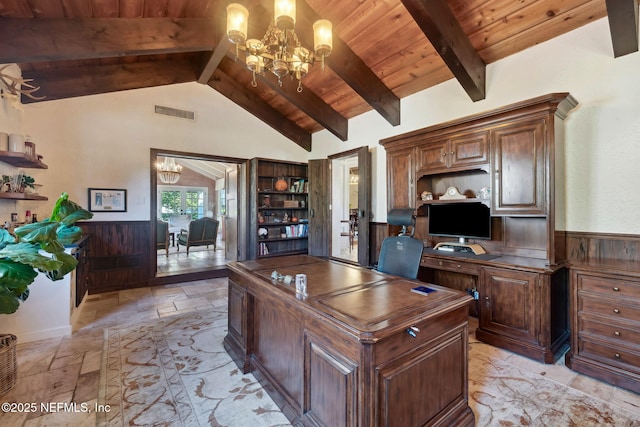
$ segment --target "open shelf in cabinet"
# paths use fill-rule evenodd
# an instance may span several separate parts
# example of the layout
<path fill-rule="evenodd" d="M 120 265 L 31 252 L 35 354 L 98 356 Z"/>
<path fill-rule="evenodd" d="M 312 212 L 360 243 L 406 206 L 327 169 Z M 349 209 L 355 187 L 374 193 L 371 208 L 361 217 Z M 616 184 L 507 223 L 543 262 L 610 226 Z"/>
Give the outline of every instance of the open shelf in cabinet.
<path fill-rule="evenodd" d="M 444 194 L 449 187 L 456 187 L 460 193 L 466 195 L 466 199 L 447 200 L 447 202 L 470 201 L 487 201 L 484 203 L 489 203 L 489 199 L 479 199 L 477 196 L 482 188 L 491 188 L 490 175 L 485 169 L 471 169 L 473 170 L 426 175 L 416 175 L 416 196 L 419 204 L 438 202 L 440 197 Z M 425 201 L 421 200 L 421 194 L 425 191 L 432 193 L 434 200 L 429 200 Z"/>

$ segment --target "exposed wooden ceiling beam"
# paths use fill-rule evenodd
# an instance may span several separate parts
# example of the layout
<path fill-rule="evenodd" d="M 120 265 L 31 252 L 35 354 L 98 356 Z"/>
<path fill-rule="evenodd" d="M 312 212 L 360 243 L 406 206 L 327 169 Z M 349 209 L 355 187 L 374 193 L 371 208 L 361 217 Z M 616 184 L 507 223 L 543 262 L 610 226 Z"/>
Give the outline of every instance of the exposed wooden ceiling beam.
<path fill-rule="evenodd" d="M 78 67 L 58 70 L 23 71 L 23 77 L 27 79 L 34 79 L 33 83 L 41 88 L 33 95 L 46 96 L 45 101 L 126 90 L 174 84 L 194 81 L 196 77 L 196 69 L 191 61 L 183 60 L 168 60 L 164 61 L 142 62 L 133 63 Z M 37 101 L 22 95 L 22 103 L 43 102 Z"/>
<path fill-rule="evenodd" d="M 306 150 L 311 152 L 311 134 L 300 127 L 258 97 L 256 93 L 245 89 L 243 86 L 218 68 L 214 73 L 212 78 L 207 84 L 223 95 L 291 140 Z M 223 61 L 232 61 L 225 57 Z"/>
<path fill-rule="evenodd" d="M 212 54 L 207 54 L 197 81 L 202 84 L 207 84 L 213 75 L 214 71 L 218 68 L 219 64 L 227 53 L 232 43 L 225 37 L 220 39 L 219 43 L 216 46 Z"/>
<path fill-rule="evenodd" d="M 459 82 L 473 101 L 483 100 L 486 95 L 485 85 L 486 75 L 486 66 L 476 51 L 448 6 L 446 0 L 402 0 L 403 4 Z"/>
<path fill-rule="evenodd" d="M 326 60 L 326 64 L 372 107 L 386 119 L 391 125 L 396 126 L 400 124 L 400 100 L 350 48 L 334 32 L 333 37 L 333 52 Z M 321 18 L 303 1 L 297 1 L 297 10 L 296 27 L 312 28 L 313 22 Z M 313 38 L 308 31 L 301 31 L 296 33 L 303 44 L 312 48 L 314 44 Z"/>
<path fill-rule="evenodd" d="M 115 18 L 65 19 L 33 19 L 3 18 L 0 27 L 0 40 L 11 41 L 10 43 L 0 43 L 0 63 L 13 63 L 115 57 L 130 55 L 141 55 L 204 51 L 212 51 L 215 44 L 215 31 L 210 19 L 196 18 L 147 18 L 141 19 Z"/>
<path fill-rule="evenodd" d="M 345 142 L 348 138 L 348 120 L 338 113 L 310 90 L 304 89 L 298 93 L 296 84 L 286 82 L 281 88 L 275 79 L 270 76 L 257 76 L 260 82 L 267 84 L 270 88 L 276 91 L 290 102 L 341 140 Z"/>
<path fill-rule="evenodd" d="M 614 54 L 614 58 L 638 51 L 639 47 L 638 40 L 638 4 L 637 0 L 606 0 L 606 5 Z"/>

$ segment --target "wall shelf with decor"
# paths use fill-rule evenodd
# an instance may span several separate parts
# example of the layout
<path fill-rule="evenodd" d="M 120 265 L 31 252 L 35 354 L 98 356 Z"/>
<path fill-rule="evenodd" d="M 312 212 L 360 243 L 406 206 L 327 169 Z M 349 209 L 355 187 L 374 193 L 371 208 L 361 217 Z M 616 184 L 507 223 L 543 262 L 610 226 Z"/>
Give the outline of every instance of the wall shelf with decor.
<path fill-rule="evenodd" d="M 48 166 L 41 161 L 39 157 L 30 156 L 25 153 L 8 151 L 0 151 L 0 161 L 15 167 L 38 169 L 48 169 Z M 0 199 L 19 200 L 46 201 L 49 197 L 42 196 L 34 192 L 8 192 L 0 191 Z"/>
<path fill-rule="evenodd" d="M 24 193 L 16 192 L 0 192 L 0 199 L 26 200 L 47 201 L 48 197 L 35 194 Z"/>
<path fill-rule="evenodd" d="M 39 169 L 48 169 L 48 166 L 41 161 L 38 157 L 33 157 L 29 156 L 25 153 L 18 152 L 4 151 L 0 151 L 0 161 L 16 167 L 30 168 Z"/>
<path fill-rule="evenodd" d="M 251 160 L 250 177 L 250 222 L 249 237 L 250 243 L 248 256 L 252 259 L 267 257 L 306 253 L 308 249 L 308 185 L 307 164 L 301 163 L 256 158 Z"/>

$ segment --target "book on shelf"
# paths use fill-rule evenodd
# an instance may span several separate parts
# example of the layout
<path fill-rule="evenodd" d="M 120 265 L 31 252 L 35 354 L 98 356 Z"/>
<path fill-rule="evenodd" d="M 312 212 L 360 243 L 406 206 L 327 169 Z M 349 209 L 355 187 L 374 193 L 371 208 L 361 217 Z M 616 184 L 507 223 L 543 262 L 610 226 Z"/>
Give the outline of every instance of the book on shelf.
<path fill-rule="evenodd" d="M 267 255 L 269 254 L 269 250 L 267 245 L 263 242 L 262 241 L 259 245 L 259 255 Z"/>
<path fill-rule="evenodd" d="M 285 230 L 286 236 L 288 238 L 302 237 L 306 237 L 308 233 L 308 225 L 306 224 L 298 224 L 296 225 L 291 225 L 287 226 Z"/>
<path fill-rule="evenodd" d="M 304 179 L 300 179 L 292 183 L 291 188 L 291 192 L 297 193 L 301 193 L 304 191 L 305 185 L 305 181 Z"/>

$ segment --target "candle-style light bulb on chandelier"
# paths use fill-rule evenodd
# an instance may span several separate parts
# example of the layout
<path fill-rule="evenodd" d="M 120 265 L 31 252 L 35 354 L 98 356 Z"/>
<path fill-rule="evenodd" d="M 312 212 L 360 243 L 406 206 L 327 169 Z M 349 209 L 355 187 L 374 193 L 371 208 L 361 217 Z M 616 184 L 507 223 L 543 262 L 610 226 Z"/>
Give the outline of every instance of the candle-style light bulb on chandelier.
<path fill-rule="evenodd" d="M 253 74 L 252 87 L 258 86 L 255 79 L 256 74 L 268 70 L 277 76 L 279 84 L 282 85 L 282 78 L 289 75 L 298 80 L 298 92 L 302 91 L 301 79 L 308 73 L 310 65 L 317 61 L 321 61 L 323 71 L 325 59 L 332 51 L 332 23 L 324 18 L 313 23 L 314 41 L 314 53 L 302 46 L 294 30 L 296 18 L 296 0 L 274 0 L 274 18 L 262 39 L 247 39 L 247 32 L 249 12 L 244 6 L 234 3 L 227 5 L 227 35 L 229 39 L 236 47 L 236 57 L 241 49 L 246 52 L 245 61 L 248 68 Z"/>
<path fill-rule="evenodd" d="M 161 182 L 165 184 L 173 184 L 177 183 L 181 175 L 182 168 L 183 167 L 175 163 L 175 158 L 165 157 L 163 162 L 160 162 L 156 165 L 159 177 Z"/>

